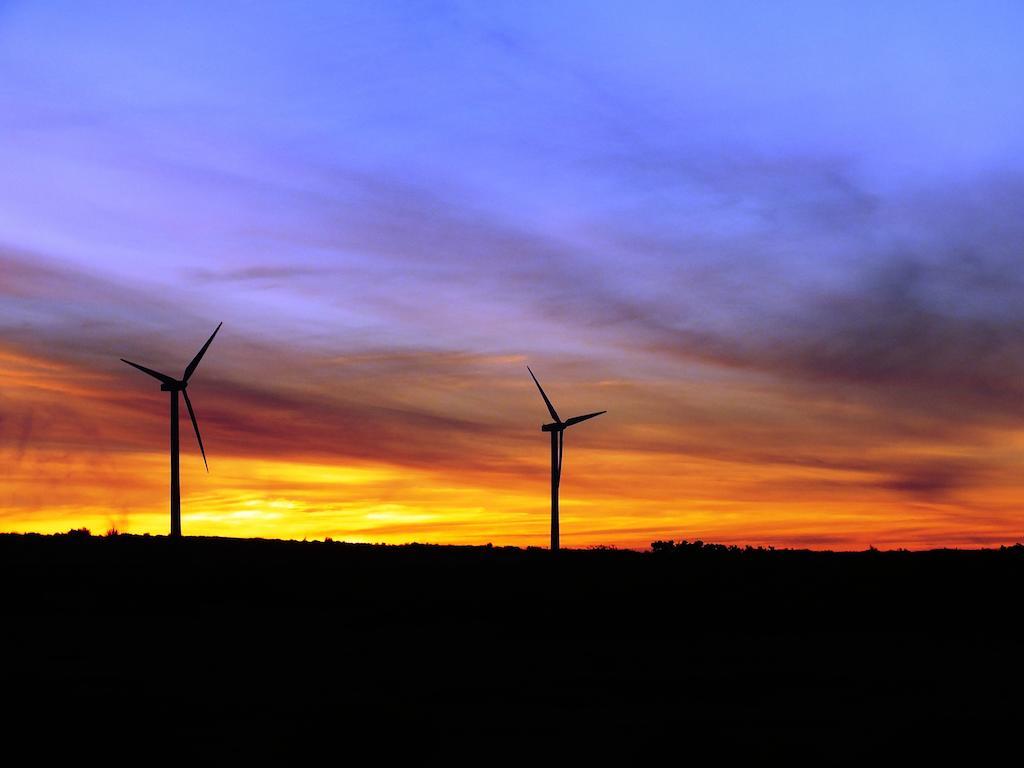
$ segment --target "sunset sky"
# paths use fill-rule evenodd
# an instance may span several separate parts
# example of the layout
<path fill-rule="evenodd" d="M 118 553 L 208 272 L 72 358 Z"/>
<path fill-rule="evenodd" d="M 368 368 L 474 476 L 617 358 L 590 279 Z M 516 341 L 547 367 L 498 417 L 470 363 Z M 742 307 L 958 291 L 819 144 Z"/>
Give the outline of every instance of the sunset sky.
<path fill-rule="evenodd" d="M 568 431 L 562 489 L 562 545 L 643 547 L 659 537 L 821 548 L 988 546 L 1021 541 L 1024 518 L 1024 7 L 1021 2 L 544 2 L 270 3 L 0 2 L 0 530 L 168 532 L 168 397 L 121 356 L 177 376 L 220 320 L 225 323 L 189 387 L 210 461 L 208 475 L 182 409 L 182 521 L 184 533 L 368 541 L 547 545 L 549 516 L 547 413 L 526 371 L 529 363 L 564 416 L 607 408 L 608 414 Z"/>

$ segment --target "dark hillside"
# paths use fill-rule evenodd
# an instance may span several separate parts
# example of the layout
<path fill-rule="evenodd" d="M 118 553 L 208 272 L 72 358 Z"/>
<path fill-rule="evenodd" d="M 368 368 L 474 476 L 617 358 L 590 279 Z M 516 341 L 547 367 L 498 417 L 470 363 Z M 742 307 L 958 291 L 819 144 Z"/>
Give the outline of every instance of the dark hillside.
<path fill-rule="evenodd" d="M 0 539 L 6 723 L 12 736 L 54 731 L 77 743 L 124 747 L 145 743 L 176 751 L 289 754 L 327 745 L 341 757 L 354 749 L 407 758 L 463 752 L 498 755 L 535 754 L 543 742 L 573 753 L 641 755 L 654 749 L 689 754 L 844 756 L 862 759 L 886 750 L 920 756 L 925 751 L 972 754 L 1016 732 L 1022 722 L 1023 643 L 1018 596 L 1024 580 L 1024 550 L 832 553 L 665 546 L 651 553 L 605 550 L 549 552 L 511 548 L 365 545 L 195 538 L 2 535 Z"/>

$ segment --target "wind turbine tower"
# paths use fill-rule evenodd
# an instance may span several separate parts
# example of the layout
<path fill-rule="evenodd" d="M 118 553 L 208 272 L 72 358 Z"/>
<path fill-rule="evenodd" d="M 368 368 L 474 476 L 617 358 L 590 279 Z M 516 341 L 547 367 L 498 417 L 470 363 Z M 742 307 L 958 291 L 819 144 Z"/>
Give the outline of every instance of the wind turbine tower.
<path fill-rule="evenodd" d="M 528 365 L 528 370 L 536 385 L 554 422 L 542 425 L 542 432 L 550 432 L 551 450 L 551 538 L 550 549 L 556 552 L 559 548 L 559 491 L 564 441 L 564 431 L 569 427 L 607 412 L 601 411 L 570 418 L 563 422 L 558 415 L 554 407 Z"/>
<path fill-rule="evenodd" d="M 181 537 L 180 485 L 179 468 L 179 393 L 183 396 L 197 439 L 207 471 L 209 471 L 204 449 L 195 414 L 186 389 L 189 381 L 220 328 L 221 322 L 206 342 L 185 369 L 180 380 L 122 358 L 122 361 L 161 382 L 160 390 L 170 394 L 170 537 Z"/>

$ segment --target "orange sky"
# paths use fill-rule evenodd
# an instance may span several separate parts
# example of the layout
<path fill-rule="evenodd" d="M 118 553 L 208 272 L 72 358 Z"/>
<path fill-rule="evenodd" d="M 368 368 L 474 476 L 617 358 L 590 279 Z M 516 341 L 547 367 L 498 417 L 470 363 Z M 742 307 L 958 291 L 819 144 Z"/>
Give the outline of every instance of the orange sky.
<path fill-rule="evenodd" d="M 1021 439 L 1001 433 L 998 446 L 918 444 L 909 439 L 885 447 L 827 429 L 827 418 L 858 420 L 855 405 L 841 413 L 811 401 L 793 402 L 767 387 L 723 388 L 730 372 L 703 371 L 682 385 L 605 379 L 586 384 L 558 366 L 537 364 L 562 415 L 605 406 L 610 413 L 568 432 L 562 494 L 562 545 L 643 547 L 659 537 L 824 548 L 974 546 L 1016 542 Z M 546 413 L 519 356 L 425 360 L 416 355 L 419 407 L 407 423 L 384 407 L 358 417 L 360 404 L 370 408 L 373 370 L 392 383 L 409 375 L 371 355 L 343 363 L 358 370 L 342 379 L 352 390 L 342 399 L 314 388 L 305 400 L 263 397 L 219 378 L 235 344 L 226 326 L 190 387 L 212 467 L 206 474 L 182 408 L 183 526 L 186 534 L 376 541 L 546 545 L 548 534 L 548 441 L 538 429 Z M 0 352 L 4 410 L 0 507 L 5 530 L 55 532 L 85 525 L 94 531 L 167 532 L 167 396 L 153 382 L 118 363 L 91 369 L 7 348 Z M 912 487 L 917 467 L 959 467 L 967 455 L 985 463 L 983 480 L 960 487 Z M 444 423 L 443 402 L 448 397 L 459 402 L 467 424 Z M 384 386 L 373 393 L 379 405 L 407 396 Z"/>

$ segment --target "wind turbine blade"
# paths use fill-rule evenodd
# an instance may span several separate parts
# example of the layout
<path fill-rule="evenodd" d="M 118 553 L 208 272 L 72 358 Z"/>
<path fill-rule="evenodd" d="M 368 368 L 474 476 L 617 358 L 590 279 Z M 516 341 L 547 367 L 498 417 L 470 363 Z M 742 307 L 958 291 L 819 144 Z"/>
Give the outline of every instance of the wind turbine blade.
<path fill-rule="evenodd" d="M 183 389 L 182 392 L 195 432 L 207 472 L 209 471 L 208 465 L 203 444 L 197 422 L 193 407 L 188 396 L 187 391 Z"/>
<path fill-rule="evenodd" d="M 172 385 L 177 382 L 171 377 L 133 362 L 126 359 L 121 358 L 121 361 L 137 369 L 166 384 Z"/>
<path fill-rule="evenodd" d="M 601 411 L 570 418 L 563 425 L 567 427 L 598 416 L 607 412 L 608 411 Z"/>
<path fill-rule="evenodd" d="M 556 423 L 561 423 L 561 420 L 558 415 L 549 399 L 530 368 L 527 366 L 528 370 L 536 385 L 548 409 L 550 414 Z"/>
<path fill-rule="evenodd" d="M 187 382 L 195 370 L 223 323 L 221 322 L 187 367 L 183 375 L 183 381 Z"/>

